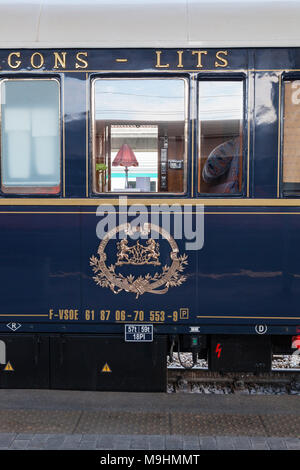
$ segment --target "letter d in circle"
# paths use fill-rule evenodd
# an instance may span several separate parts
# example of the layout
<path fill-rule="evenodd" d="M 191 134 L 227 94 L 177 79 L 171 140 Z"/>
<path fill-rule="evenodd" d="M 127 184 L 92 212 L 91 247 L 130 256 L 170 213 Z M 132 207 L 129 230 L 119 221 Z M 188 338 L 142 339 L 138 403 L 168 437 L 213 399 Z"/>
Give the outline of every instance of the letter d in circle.
<path fill-rule="evenodd" d="M 266 327 L 268 326 L 264 325 L 260 324 L 261 325 L 256 325 L 255 328 L 256 333 L 262 335 L 260 334 L 264 334 L 266 333 L 268 328 Z"/>

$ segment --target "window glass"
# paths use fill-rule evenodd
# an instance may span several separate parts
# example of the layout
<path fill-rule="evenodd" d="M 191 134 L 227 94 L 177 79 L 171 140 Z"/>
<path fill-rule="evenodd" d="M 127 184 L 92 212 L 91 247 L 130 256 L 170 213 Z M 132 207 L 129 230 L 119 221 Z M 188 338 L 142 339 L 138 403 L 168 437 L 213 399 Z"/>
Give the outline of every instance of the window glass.
<path fill-rule="evenodd" d="M 33 79 L 31 80 L 4 80 L 1 84 L 1 167 L 2 191 L 9 193 L 57 193 L 60 189 L 60 140 L 59 117 L 59 83 L 55 80 L 45 80 Z"/>
<path fill-rule="evenodd" d="M 185 95 L 185 81 L 181 79 L 96 79 L 94 84 L 93 185 L 94 192 L 170 192 L 179 193 L 185 191 L 185 169 L 186 151 L 185 138 L 186 130 Z"/>
<path fill-rule="evenodd" d="M 282 174 L 283 184 L 283 192 L 287 195 L 291 194 L 300 195 L 300 128 L 299 124 L 300 120 L 300 80 L 294 80 L 292 81 L 286 81 L 284 88 L 284 104 L 283 127 L 283 170 Z"/>
<path fill-rule="evenodd" d="M 200 193 L 232 194 L 241 192 L 242 184 L 242 138 L 243 116 L 243 81 L 199 81 L 199 108 L 200 142 L 199 187 Z"/>

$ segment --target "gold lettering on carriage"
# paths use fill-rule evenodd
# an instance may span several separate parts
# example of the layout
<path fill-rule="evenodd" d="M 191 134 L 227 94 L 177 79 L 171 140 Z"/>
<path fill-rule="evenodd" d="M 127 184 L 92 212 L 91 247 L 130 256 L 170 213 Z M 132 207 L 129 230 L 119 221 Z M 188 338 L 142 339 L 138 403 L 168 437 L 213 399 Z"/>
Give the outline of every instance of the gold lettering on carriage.
<path fill-rule="evenodd" d="M 52 57 L 52 68 L 58 70 L 63 70 L 67 68 L 68 52 L 66 51 L 54 51 L 51 53 Z M 12 51 L 7 57 L 7 64 L 10 69 L 19 69 L 23 65 L 28 66 L 29 64 L 24 62 L 25 59 L 22 56 L 21 51 Z M 35 51 L 30 55 L 29 60 L 30 64 L 33 69 L 40 69 L 44 66 L 46 57 L 48 59 L 49 56 L 44 53 L 38 52 L 40 51 Z M 75 60 L 73 62 L 70 66 L 75 66 L 75 70 L 87 69 L 88 65 L 88 51 L 78 51 L 75 56 Z"/>
<path fill-rule="evenodd" d="M 155 68 L 167 69 L 171 67 L 183 68 L 185 59 L 189 56 L 195 56 L 196 60 L 193 65 L 196 69 L 206 68 L 207 61 L 210 57 L 209 51 L 205 50 L 189 50 L 185 51 L 181 50 L 176 51 L 177 57 L 177 62 L 170 65 L 170 60 L 166 61 L 164 52 L 160 50 L 155 50 L 156 57 L 156 61 Z M 228 56 L 228 50 L 219 50 L 215 53 L 214 60 L 214 68 L 223 68 L 228 66 L 228 61 L 226 57 Z M 174 56 L 174 52 L 172 52 L 172 57 Z"/>
<path fill-rule="evenodd" d="M 186 276 L 182 274 L 188 263 L 188 256 L 185 254 L 179 254 L 179 249 L 177 244 L 173 237 L 163 228 L 154 224 L 146 223 L 142 226 L 132 226 L 128 223 L 116 227 L 106 234 L 100 243 L 98 250 L 98 256 L 91 256 L 90 261 L 90 265 L 94 274 L 93 279 L 99 287 L 103 287 L 110 288 L 113 293 L 117 294 L 123 291 L 136 294 L 136 298 L 145 293 L 160 294 L 164 294 L 168 292 L 169 288 L 181 286 L 186 280 Z M 123 232 L 127 235 L 131 235 L 138 231 L 144 237 L 149 235 L 152 231 L 159 233 L 164 240 L 168 242 L 169 259 L 167 263 L 162 266 L 160 259 L 160 243 L 149 237 L 145 242 L 139 240 L 134 244 L 130 245 L 126 237 L 117 242 L 114 240 L 116 233 Z M 128 275 L 128 267 L 124 273 L 121 268 L 125 265 L 138 266 L 157 266 L 156 272 L 147 272 L 145 275 L 137 274 L 133 271 Z M 108 243 L 115 244 L 115 252 L 116 262 L 108 267 L 106 263 L 108 258 L 106 251 Z"/>
<path fill-rule="evenodd" d="M 25 55 L 24 51 L 18 51 L 11 51 L 6 58 L 8 68 L 14 70 L 31 67 L 34 70 L 44 69 L 51 70 L 63 71 L 68 69 L 78 71 L 83 70 L 87 70 L 89 66 L 89 56 L 93 54 L 86 51 L 76 51 L 76 53 L 65 51 L 52 51 L 48 53 L 41 51 L 32 51 L 29 56 Z M 163 50 L 156 50 L 154 53 L 154 60 L 149 56 L 147 56 L 151 62 L 150 66 L 160 69 L 183 69 L 187 64 L 195 70 L 203 69 L 207 69 L 209 65 L 215 68 L 225 68 L 229 65 L 228 60 L 228 50 L 220 50 L 213 52 L 206 50 L 189 50 L 182 50 L 173 51 Z M 127 64 L 128 58 L 119 58 L 111 57 L 112 63 Z M 101 62 L 93 66 L 101 71 Z"/>

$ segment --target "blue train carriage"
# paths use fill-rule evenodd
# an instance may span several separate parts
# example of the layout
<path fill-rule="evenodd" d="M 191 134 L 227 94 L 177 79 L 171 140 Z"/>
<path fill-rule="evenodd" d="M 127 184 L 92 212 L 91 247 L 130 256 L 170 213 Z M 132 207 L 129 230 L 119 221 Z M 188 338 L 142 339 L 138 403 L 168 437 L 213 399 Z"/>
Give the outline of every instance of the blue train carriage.
<path fill-rule="evenodd" d="M 268 17 L 269 2 L 256 3 L 254 16 L 252 1 L 244 2 L 238 16 L 221 2 L 156 2 L 149 0 L 131 8 L 123 2 L 94 2 L 78 6 L 77 2 L 0 4 L 0 48 L 1 120 L 0 270 L 1 288 L 0 323 L 0 388 L 45 388 L 154 391 L 166 390 L 166 360 L 169 350 L 192 351 L 194 362 L 205 356 L 212 371 L 269 371 L 273 353 L 292 353 L 300 331 L 299 294 L 300 272 L 299 233 L 300 155 L 299 144 L 300 80 L 299 30 L 296 22 L 284 21 L 283 15 L 300 17 L 300 3 L 292 2 L 284 11 L 275 2 L 272 6 L 272 23 Z"/>

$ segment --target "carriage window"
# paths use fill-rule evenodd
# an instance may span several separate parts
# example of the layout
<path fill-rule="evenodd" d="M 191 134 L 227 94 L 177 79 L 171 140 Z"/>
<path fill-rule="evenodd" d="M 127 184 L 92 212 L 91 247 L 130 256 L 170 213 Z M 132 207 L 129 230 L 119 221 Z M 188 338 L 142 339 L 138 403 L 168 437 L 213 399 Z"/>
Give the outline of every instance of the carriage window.
<path fill-rule="evenodd" d="M 300 80 L 294 80 L 292 81 L 286 81 L 284 87 L 284 103 L 283 126 L 283 166 L 282 170 L 283 188 L 284 195 L 300 195 L 300 124 Z"/>
<path fill-rule="evenodd" d="M 199 81 L 199 113 L 200 135 L 199 176 L 199 192 L 203 193 L 226 194 L 240 193 L 242 189 L 242 139 L 243 117 L 243 81 Z"/>
<path fill-rule="evenodd" d="M 186 83 L 184 79 L 96 79 L 94 83 L 93 158 L 93 191 L 97 193 L 104 192 L 159 192 L 180 193 L 185 191 L 186 139 L 186 99 L 185 95 Z"/>
<path fill-rule="evenodd" d="M 2 191 L 6 193 L 29 194 L 57 194 L 60 190 L 60 135 L 59 112 L 59 84 L 57 80 L 51 79 L 15 79 L 10 80 L 3 80 L 1 84 L 1 169 Z"/>

